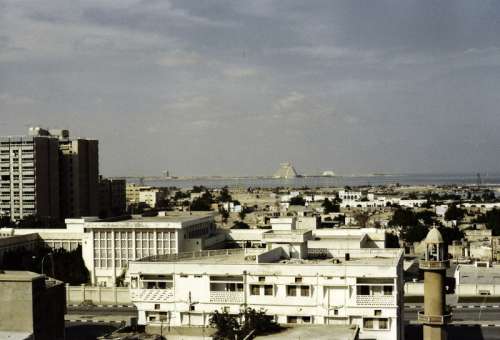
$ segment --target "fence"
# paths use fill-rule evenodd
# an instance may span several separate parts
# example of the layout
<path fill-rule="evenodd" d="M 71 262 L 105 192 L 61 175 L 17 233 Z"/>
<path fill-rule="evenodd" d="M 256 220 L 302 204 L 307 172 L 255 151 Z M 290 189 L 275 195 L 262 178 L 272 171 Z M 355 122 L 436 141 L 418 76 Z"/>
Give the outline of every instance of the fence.
<path fill-rule="evenodd" d="M 67 284 L 66 287 L 66 300 L 68 305 L 75 305 L 82 304 L 85 300 L 86 303 L 90 301 L 95 305 L 130 305 L 132 304 L 128 287 L 110 287 L 88 286 L 83 285 L 77 286 L 71 286 Z"/>

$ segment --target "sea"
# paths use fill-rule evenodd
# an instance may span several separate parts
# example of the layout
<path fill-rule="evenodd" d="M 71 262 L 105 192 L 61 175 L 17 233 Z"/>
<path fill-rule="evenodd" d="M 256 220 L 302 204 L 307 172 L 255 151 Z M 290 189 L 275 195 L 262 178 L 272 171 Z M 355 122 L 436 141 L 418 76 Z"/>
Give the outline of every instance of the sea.
<path fill-rule="evenodd" d="M 203 186 L 209 188 L 221 188 L 226 186 L 230 188 L 315 188 L 355 186 L 407 185 L 413 185 L 417 186 L 428 185 L 454 185 L 463 186 L 480 184 L 486 186 L 500 187 L 500 173 L 478 175 L 474 173 L 468 174 L 381 174 L 353 176 L 311 176 L 286 179 L 281 178 L 253 177 L 227 178 L 219 177 L 215 177 L 180 179 L 175 178 L 135 179 L 126 179 L 131 183 L 139 183 L 150 186 L 163 187 L 190 188 L 194 186 Z"/>

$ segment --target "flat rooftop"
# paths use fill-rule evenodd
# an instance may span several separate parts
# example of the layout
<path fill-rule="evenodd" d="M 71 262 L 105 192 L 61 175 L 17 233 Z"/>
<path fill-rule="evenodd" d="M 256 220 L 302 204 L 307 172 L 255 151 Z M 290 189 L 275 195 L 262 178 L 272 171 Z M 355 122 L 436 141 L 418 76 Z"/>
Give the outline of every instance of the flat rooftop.
<path fill-rule="evenodd" d="M 122 224 L 139 222 L 150 223 L 175 222 L 181 222 L 195 221 L 201 218 L 214 217 L 213 213 L 201 212 L 169 212 L 165 215 L 157 216 L 149 216 L 133 215 L 129 218 L 119 219 L 97 219 L 87 220 L 88 225 L 105 223 L 114 224 Z"/>
<path fill-rule="evenodd" d="M 301 326 L 286 327 L 280 332 L 272 334 L 258 336 L 253 339 L 258 340 L 262 340 L 295 339 L 306 339 L 351 340 L 355 340 L 359 330 L 358 326 L 352 325 L 299 325 Z"/>
<path fill-rule="evenodd" d="M 11 282 L 13 281 L 20 282 L 29 282 L 37 279 L 44 278 L 44 276 L 37 273 L 32 272 L 28 271 L 16 271 L 6 270 L 4 271 L 0 271 L 0 283 L 1 281 L 5 282 L 7 281 Z"/>
<path fill-rule="evenodd" d="M 272 261 L 263 261 L 258 263 L 259 265 L 274 264 L 312 266 L 310 265 L 341 266 L 347 265 L 352 266 L 360 265 L 365 266 L 395 266 L 402 255 L 402 251 L 394 251 L 378 252 L 378 254 L 369 253 L 370 251 L 359 253 L 359 250 L 355 251 L 349 249 L 340 252 L 342 256 L 331 258 L 290 259 L 279 259 Z M 219 250 L 209 250 L 168 255 L 153 256 L 144 258 L 136 261 L 143 262 L 153 262 L 166 263 L 170 262 L 183 263 L 191 263 L 212 265 L 217 264 L 239 264 L 243 265 L 254 264 L 258 264 L 255 257 L 266 252 L 259 253 L 253 252 L 248 253 L 243 249 L 221 249 Z M 345 253 L 350 253 L 350 259 L 345 261 Z M 357 252 L 358 254 L 353 256 Z"/>

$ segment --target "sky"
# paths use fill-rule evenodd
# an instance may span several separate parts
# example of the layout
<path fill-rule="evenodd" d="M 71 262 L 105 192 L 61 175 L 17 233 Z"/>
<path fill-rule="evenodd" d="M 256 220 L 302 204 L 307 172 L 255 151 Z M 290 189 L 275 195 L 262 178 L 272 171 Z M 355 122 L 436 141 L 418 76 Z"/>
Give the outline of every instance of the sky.
<path fill-rule="evenodd" d="M 332 170 L 341 175 L 377 172 L 399 173 L 500 172 L 500 1 L 356 0 L 341 1 L 289 0 L 216 1 L 164 0 L 0 0 L 0 135 L 24 135 L 30 125 L 69 129 L 72 135 L 100 139 L 100 172 L 106 176 L 159 175 L 167 169 L 174 175 L 271 175 L 283 161 L 290 161 L 299 172 L 309 174 Z"/>

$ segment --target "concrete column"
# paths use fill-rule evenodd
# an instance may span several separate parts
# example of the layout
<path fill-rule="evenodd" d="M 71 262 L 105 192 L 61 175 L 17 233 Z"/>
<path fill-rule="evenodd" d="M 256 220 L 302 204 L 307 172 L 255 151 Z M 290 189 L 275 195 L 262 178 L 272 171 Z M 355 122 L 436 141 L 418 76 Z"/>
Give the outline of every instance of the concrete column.
<path fill-rule="evenodd" d="M 69 305 L 70 303 L 70 286 L 67 282 L 65 285 L 66 293 L 66 305 Z"/>
<path fill-rule="evenodd" d="M 82 302 L 86 300 L 85 288 L 85 284 L 81 284 L 80 286 L 82 291 Z"/>
<path fill-rule="evenodd" d="M 424 309 L 426 315 L 440 315 L 444 314 L 445 301 L 444 284 L 444 272 L 440 271 L 424 271 Z"/>

